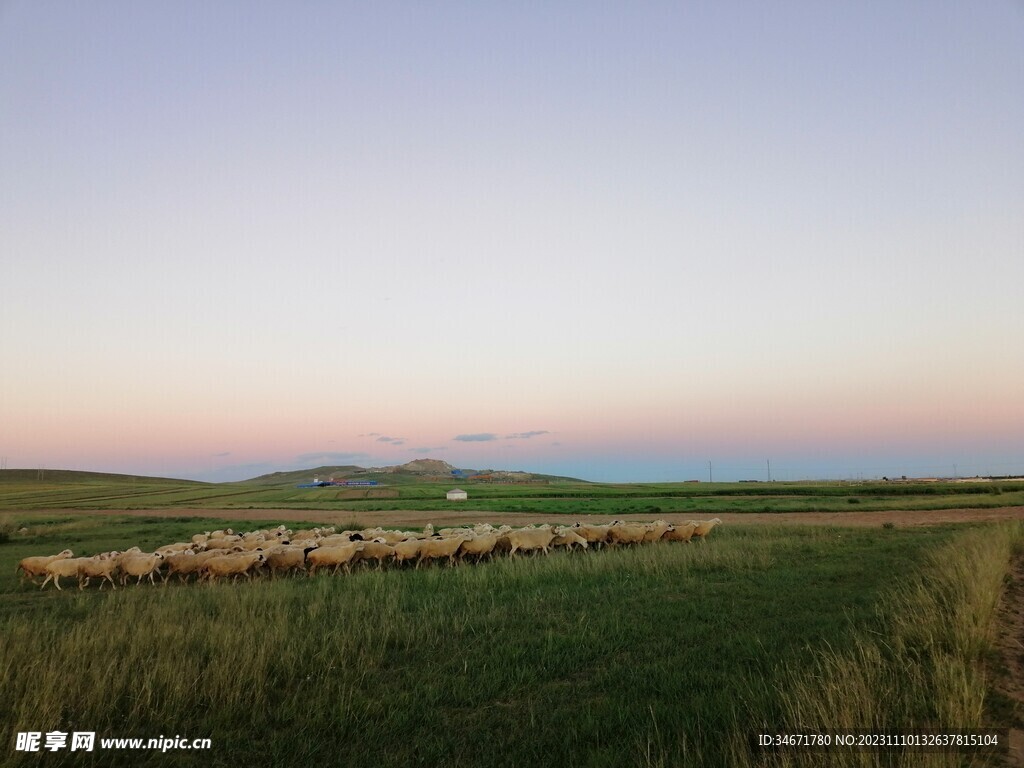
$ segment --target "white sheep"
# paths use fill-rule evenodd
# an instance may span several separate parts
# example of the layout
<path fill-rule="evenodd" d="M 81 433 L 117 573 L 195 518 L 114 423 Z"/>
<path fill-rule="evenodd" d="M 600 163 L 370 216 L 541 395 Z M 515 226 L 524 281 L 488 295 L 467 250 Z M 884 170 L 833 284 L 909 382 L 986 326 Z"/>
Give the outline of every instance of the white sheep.
<path fill-rule="evenodd" d="M 41 586 L 40 589 L 44 588 L 52 579 L 58 590 L 61 590 L 60 583 L 60 577 L 71 577 L 78 578 L 80 568 L 83 562 L 90 558 L 59 558 L 53 560 L 47 564 L 45 569 L 46 577 Z M 81 590 L 81 583 L 79 586 Z"/>
<path fill-rule="evenodd" d="M 655 542 L 661 540 L 671 525 L 667 521 L 659 520 L 645 525 L 646 530 L 642 541 L 646 543 Z"/>
<path fill-rule="evenodd" d="M 211 537 L 206 543 L 206 550 L 222 549 L 226 550 L 242 544 L 243 540 L 240 536 L 229 535 L 220 537 Z"/>
<path fill-rule="evenodd" d="M 213 557 L 206 561 L 200 572 L 200 580 L 204 578 L 211 583 L 215 582 L 219 577 L 230 576 L 236 581 L 239 575 L 244 575 L 251 581 L 253 572 L 265 562 L 266 558 L 262 552 L 252 551 L 248 552 L 227 554 Z"/>
<path fill-rule="evenodd" d="M 575 547 L 586 549 L 588 548 L 588 541 L 580 535 L 571 527 L 560 527 L 555 529 L 556 535 L 551 544 L 552 547 L 564 547 L 571 550 Z"/>
<path fill-rule="evenodd" d="M 312 546 L 284 545 L 278 545 L 266 552 L 266 560 L 268 568 L 272 576 L 282 573 L 286 574 L 291 571 L 306 571 L 306 555 L 317 548 Z"/>
<path fill-rule="evenodd" d="M 354 541 L 359 541 L 363 540 L 362 534 L 357 533 L 353 534 L 345 533 L 337 533 L 318 538 L 315 542 L 321 547 L 340 546 Z M 314 539 L 303 539 L 296 541 L 293 538 L 293 543 L 301 543 L 306 544 Z M 359 538 L 352 538 L 354 536 Z"/>
<path fill-rule="evenodd" d="M 693 533 L 693 538 L 698 538 L 703 542 L 713 529 L 713 528 L 722 523 L 723 522 L 717 517 L 708 521 L 692 521 L 695 525 Z"/>
<path fill-rule="evenodd" d="M 608 539 L 609 525 L 601 525 L 585 524 L 577 522 L 572 527 L 575 532 L 590 544 L 594 544 L 600 546 L 604 546 Z"/>
<path fill-rule="evenodd" d="M 333 574 L 343 567 L 346 573 L 350 573 L 350 564 L 354 556 L 365 546 L 365 542 L 353 542 L 345 545 L 317 548 L 307 553 L 306 558 L 309 565 L 307 572 L 310 576 L 314 575 L 317 569 L 321 567 L 333 567 Z"/>
<path fill-rule="evenodd" d="M 696 527 L 696 522 L 691 521 L 687 523 L 670 526 L 670 529 L 663 535 L 663 540 L 668 541 L 675 541 L 690 542 L 694 531 Z"/>
<path fill-rule="evenodd" d="M 173 575 L 177 575 L 181 583 L 186 583 L 190 575 L 194 574 L 198 575 L 207 561 L 212 558 L 230 553 L 232 550 L 215 549 L 197 553 L 185 552 L 166 557 L 167 571 L 165 577 L 165 584 Z"/>
<path fill-rule="evenodd" d="M 42 589 L 52 581 L 54 586 L 59 590 L 60 588 L 60 577 L 66 577 L 70 579 L 80 579 L 82 565 L 91 558 L 85 557 L 64 557 L 57 560 L 52 560 L 46 567 L 46 577 L 39 589 Z M 82 589 L 82 584 L 80 580 L 77 588 Z"/>
<path fill-rule="evenodd" d="M 420 542 L 419 552 L 416 565 L 416 569 L 425 560 L 448 558 L 449 566 L 454 566 L 456 555 L 465 538 L 460 535 L 448 538 L 435 538 L 425 539 Z"/>
<path fill-rule="evenodd" d="M 607 540 L 609 544 L 632 544 L 642 542 L 647 531 L 645 526 L 640 524 L 618 523 L 614 523 L 609 526 Z"/>
<path fill-rule="evenodd" d="M 499 535 L 496 531 L 471 537 L 464 540 L 458 552 L 459 557 L 464 560 L 468 556 L 473 556 L 478 564 L 483 557 L 493 557 L 493 553 L 499 537 Z"/>
<path fill-rule="evenodd" d="M 74 557 L 72 550 L 66 549 L 56 555 L 42 556 L 32 556 L 24 558 L 16 565 L 16 573 L 21 571 L 19 583 L 26 579 L 34 583 L 37 576 L 46 576 L 46 568 L 49 563 L 59 559 L 65 559 Z"/>
<path fill-rule="evenodd" d="M 171 554 L 187 551 L 195 551 L 196 545 L 192 542 L 178 542 L 159 547 L 155 551 L 164 555 L 165 557 Z"/>
<path fill-rule="evenodd" d="M 411 538 L 393 545 L 394 555 L 394 561 L 399 564 L 411 561 L 417 559 L 419 555 L 421 545 L 423 540 L 416 538 Z"/>
<path fill-rule="evenodd" d="M 79 583 L 80 589 L 88 586 L 91 578 L 99 578 L 101 592 L 107 580 L 112 586 L 112 590 L 117 588 L 113 577 L 120 571 L 120 552 L 108 552 L 85 560 L 79 569 Z"/>
<path fill-rule="evenodd" d="M 123 586 L 127 583 L 127 579 L 131 576 L 137 576 L 136 585 L 140 584 L 143 577 L 148 576 L 150 583 L 154 584 L 154 573 L 159 574 L 165 558 L 161 553 L 143 554 L 130 554 L 122 555 L 120 564 L 122 572 L 121 581 Z"/>
<path fill-rule="evenodd" d="M 535 528 L 530 527 L 512 531 L 506 535 L 511 545 L 509 555 L 514 556 L 517 551 L 531 551 L 542 550 L 547 556 L 549 547 L 556 535 L 549 525 L 545 525 Z"/>
<path fill-rule="evenodd" d="M 374 538 L 383 540 L 386 544 L 393 545 L 407 540 L 410 538 L 415 538 L 414 536 L 398 530 L 384 530 L 376 536 Z"/>
<path fill-rule="evenodd" d="M 364 542 L 363 547 L 358 550 L 351 560 L 353 564 L 364 561 L 369 565 L 370 562 L 375 560 L 378 565 L 378 569 L 382 569 L 384 562 L 393 558 L 395 553 L 394 547 L 386 543 L 382 536 L 372 541 Z"/>

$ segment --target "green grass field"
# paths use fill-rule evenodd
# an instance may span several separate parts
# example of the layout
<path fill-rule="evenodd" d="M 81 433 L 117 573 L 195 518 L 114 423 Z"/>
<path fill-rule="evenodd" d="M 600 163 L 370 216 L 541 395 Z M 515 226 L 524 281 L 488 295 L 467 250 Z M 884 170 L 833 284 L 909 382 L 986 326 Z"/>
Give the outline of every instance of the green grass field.
<path fill-rule="evenodd" d="M 214 751 L 153 756 L 111 751 L 76 757 L 75 765 L 293 765 L 398 766 L 890 764 L 809 753 L 787 760 L 749 750 L 746 737 L 762 729 L 797 727 L 971 727 L 985 723 L 986 684 L 980 663 L 989 651 L 991 616 L 1012 553 L 1022 540 L 1021 525 L 851 529 L 724 525 L 704 544 L 659 544 L 613 551 L 569 553 L 415 572 L 391 570 L 212 586 L 176 585 L 81 592 L 19 587 L 13 572 L 18 558 L 73 547 L 79 555 L 136 544 L 148 549 L 215 526 L 219 521 L 187 518 L 8 515 L 8 523 L 30 530 L 0 545 L 0 715 L 10 743 L 0 763 L 35 766 L 41 758 L 11 751 L 16 731 L 85 730 L 104 736 L 211 737 Z M 932 754 L 906 765 L 960 765 L 959 757 Z M 47 765 L 69 760 L 66 754 L 46 756 Z"/>

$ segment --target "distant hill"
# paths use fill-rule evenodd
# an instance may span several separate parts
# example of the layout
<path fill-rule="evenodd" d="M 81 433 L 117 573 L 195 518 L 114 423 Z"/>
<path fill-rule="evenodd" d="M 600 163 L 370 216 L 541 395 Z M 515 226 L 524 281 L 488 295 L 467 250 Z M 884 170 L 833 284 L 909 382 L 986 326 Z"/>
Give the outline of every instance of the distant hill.
<path fill-rule="evenodd" d="M 291 483 L 308 483 L 315 477 L 324 480 L 332 478 L 339 480 L 347 479 L 374 480 L 383 483 L 396 484 L 429 481 L 473 482 L 475 478 L 481 482 L 583 481 L 573 478 L 514 471 L 488 469 L 482 470 L 456 467 L 445 461 L 433 459 L 417 459 L 401 465 L 365 468 L 353 465 L 335 466 L 323 466 L 307 469 L 277 472 L 259 476 L 242 482 L 251 484 L 272 485 Z"/>
<path fill-rule="evenodd" d="M 324 480 L 332 478 L 336 480 L 352 479 L 367 480 L 376 480 L 383 483 L 421 482 L 425 480 L 439 480 L 453 477 L 452 472 L 456 468 L 444 461 L 426 459 L 410 461 L 403 465 L 367 468 L 353 465 L 322 466 L 306 469 L 270 473 L 241 482 L 262 485 L 275 485 L 289 483 L 306 483 L 312 481 L 314 477 Z"/>
<path fill-rule="evenodd" d="M 453 484 L 480 482 L 543 482 L 560 481 L 586 482 L 572 478 L 506 470 L 457 468 L 446 461 L 431 459 L 417 459 L 401 465 L 367 468 L 354 465 L 319 466 L 313 468 L 275 472 L 233 483 L 246 485 L 269 486 L 294 485 L 311 482 L 313 478 L 341 480 L 345 479 L 376 480 L 382 484 L 399 485 L 404 483 L 449 482 Z M 174 483 L 201 486 L 221 485 L 202 481 L 126 474 L 54 469 L 2 469 L 0 473 L 0 486 L 43 481 L 48 484 L 77 483 L 133 484 L 138 485 Z"/>
<path fill-rule="evenodd" d="M 89 482 L 122 483 L 130 482 L 137 483 L 156 483 L 165 484 L 169 482 L 200 485 L 210 485 L 210 483 L 200 481 L 127 474 L 55 469 L 2 469 L 0 473 L 0 483 L 40 481 L 50 483 L 76 483 Z"/>
<path fill-rule="evenodd" d="M 416 474 L 434 474 L 450 476 L 457 468 L 447 462 L 433 459 L 417 459 L 401 465 L 385 468 L 393 472 L 404 472 Z"/>

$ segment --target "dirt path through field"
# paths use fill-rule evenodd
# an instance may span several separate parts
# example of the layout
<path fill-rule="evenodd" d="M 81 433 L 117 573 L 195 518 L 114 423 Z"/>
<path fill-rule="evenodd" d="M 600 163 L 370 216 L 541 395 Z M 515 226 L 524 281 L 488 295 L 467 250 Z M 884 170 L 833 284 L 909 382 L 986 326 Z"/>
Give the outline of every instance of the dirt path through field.
<path fill-rule="evenodd" d="M 997 629 L 995 635 L 995 646 L 1002 663 L 1002 668 L 990 659 L 989 666 L 994 688 L 1012 703 L 1010 735 L 1007 765 L 1024 766 L 1024 730 L 1014 726 L 1019 724 L 1024 713 L 1024 557 L 1018 555 L 1013 562 L 1002 601 L 997 614 Z"/>
<path fill-rule="evenodd" d="M 276 509 L 216 509 L 164 508 L 148 510 L 90 510 L 60 509 L 40 510 L 37 514 L 49 516 L 58 514 L 107 515 L 126 515 L 144 517 L 207 517 L 220 519 L 254 521 L 273 520 L 346 524 L 357 520 L 363 527 L 384 526 L 402 526 L 421 527 L 427 523 L 450 526 L 483 522 L 498 524 L 523 525 L 548 522 L 574 522 L 577 518 L 570 515 L 479 511 L 460 507 L 452 510 L 423 512 L 406 510 L 353 512 L 347 511 Z M 1024 506 L 986 509 L 964 509 L 864 512 L 752 513 L 722 513 L 718 515 L 724 523 L 743 524 L 853 526 L 880 526 L 888 521 L 898 526 L 932 525 L 945 523 L 984 522 L 1015 519 L 1024 521 Z M 655 515 L 645 514 L 603 515 L 582 515 L 578 518 L 601 524 L 615 519 L 634 520 L 664 519 L 670 522 L 683 522 L 693 518 L 684 514 L 663 513 Z"/>

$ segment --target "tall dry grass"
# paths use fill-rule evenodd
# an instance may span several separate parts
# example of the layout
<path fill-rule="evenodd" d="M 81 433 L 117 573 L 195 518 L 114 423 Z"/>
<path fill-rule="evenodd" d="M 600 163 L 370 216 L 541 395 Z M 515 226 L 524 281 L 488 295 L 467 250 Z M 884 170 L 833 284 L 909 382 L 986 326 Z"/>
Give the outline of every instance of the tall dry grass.
<path fill-rule="evenodd" d="M 764 732 L 821 733 L 950 731 L 982 728 L 987 685 L 984 658 L 992 643 L 995 617 L 1012 557 L 1024 544 L 1024 525 L 1018 522 L 968 531 L 928 555 L 924 567 L 916 577 L 894 586 L 879 606 L 882 631 L 860 628 L 852 645 L 843 651 L 822 650 L 811 665 L 785 668 L 777 682 L 784 722 L 751 724 Z M 789 750 L 751 754 L 745 735 L 738 733 L 734 753 L 737 766 L 869 766 L 890 765 L 932 767 L 986 764 L 994 758 L 977 753 L 921 751 Z"/>

